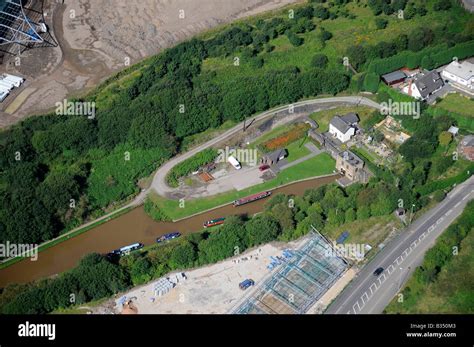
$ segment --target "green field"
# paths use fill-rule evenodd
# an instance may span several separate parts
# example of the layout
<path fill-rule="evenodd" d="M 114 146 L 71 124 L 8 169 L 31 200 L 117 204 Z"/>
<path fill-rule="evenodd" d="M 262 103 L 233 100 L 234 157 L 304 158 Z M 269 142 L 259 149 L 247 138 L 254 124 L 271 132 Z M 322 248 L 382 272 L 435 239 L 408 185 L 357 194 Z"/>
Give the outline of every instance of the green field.
<path fill-rule="evenodd" d="M 445 110 L 456 113 L 466 116 L 474 118 L 474 100 L 458 93 L 453 93 L 455 94 L 450 94 L 443 98 L 441 102 L 439 102 L 436 106 Z"/>
<path fill-rule="evenodd" d="M 176 220 L 220 206 L 231 202 L 237 199 L 266 190 L 272 189 L 295 181 L 324 175 L 331 174 L 335 167 L 335 162 L 330 155 L 323 153 L 319 155 L 280 172 L 278 176 L 274 179 L 247 189 L 240 191 L 233 191 L 210 197 L 190 200 L 186 201 L 185 208 L 179 208 L 179 202 L 175 200 L 170 200 L 154 195 L 151 198 L 154 203 L 166 216 Z"/>

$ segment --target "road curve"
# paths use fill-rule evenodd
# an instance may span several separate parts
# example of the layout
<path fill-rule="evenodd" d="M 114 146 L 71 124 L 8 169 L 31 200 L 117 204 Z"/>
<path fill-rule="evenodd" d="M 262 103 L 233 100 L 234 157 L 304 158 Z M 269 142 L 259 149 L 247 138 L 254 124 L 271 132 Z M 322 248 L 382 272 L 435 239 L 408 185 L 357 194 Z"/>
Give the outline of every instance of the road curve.
<path fill-rule="evenodd" d="M 174 189 L 168 186 L 165 179 L 167 174 L 173 167 L 198 153 L 234 135 L 240 131 L 242 131 L 244 122 L 242 122 L 237 125 L 209 141 L 194 148 L 187 152 L 174 157 L 160 167 L 155 174 L 151 187 L 148 189 L 147 193 L 153 189 L 160 195 L 170 198 L 169 194 L 173 192 Z M 255 122 L 263 120 L 272 116 L 276 113 L 289 109 L 292 105 L 296 111 L 298 107 L 322 104 L 338 104 L 345 105 L 349 104 L 358 105 L 362 105 L 375 108 L 380 109 L 381 105 L 367 98 L 358 96 L 346 96 L 344 97 L 333 97 L 313 99 L 298 102 L 278 107 L 264 112 L 252 118 Z"/>

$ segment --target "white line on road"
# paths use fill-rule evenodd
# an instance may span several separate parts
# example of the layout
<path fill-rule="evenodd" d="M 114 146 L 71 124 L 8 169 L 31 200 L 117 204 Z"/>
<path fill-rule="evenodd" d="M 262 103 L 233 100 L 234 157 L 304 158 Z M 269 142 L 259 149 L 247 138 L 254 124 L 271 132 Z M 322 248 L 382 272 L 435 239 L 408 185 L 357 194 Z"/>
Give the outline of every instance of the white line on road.
<path fill-rule="evenodd" d="M 369 297 L 367 293 L 368 292 L 364 292 L 364 293 L 361 298 L 364 305 L 365 305 L 365 303 L 369 301 Z M 365 301 L 364 297 L 365 295 L 366 299 Z"/>

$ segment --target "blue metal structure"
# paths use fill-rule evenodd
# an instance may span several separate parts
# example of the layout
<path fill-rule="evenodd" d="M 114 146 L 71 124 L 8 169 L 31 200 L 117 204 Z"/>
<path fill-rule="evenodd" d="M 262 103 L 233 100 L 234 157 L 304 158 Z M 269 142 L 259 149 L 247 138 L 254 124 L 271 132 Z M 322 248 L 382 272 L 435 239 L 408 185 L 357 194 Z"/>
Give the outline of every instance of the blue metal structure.
<path fill-rule="evenodd" d="M 249 297 L 232 312 L 238 314 L 303 314 L 320 299 L 348 268 L 347 262 L 333 253 L 331 243 L 327 240 L 313 228 L 310 240 L 304 244 L 301 248 L 291 252 L 291 257 L 274 273 L 263 281 L 262 285 Z"/>
<path fill-rule="evenodd" d="M 48 32 L 43 15 L 43 0 L 0 0 L 0 50 L 6 53 L 14 54 L 19 53 L 28 48 L 50 46 L 57 46 L 56 42 Z"/>

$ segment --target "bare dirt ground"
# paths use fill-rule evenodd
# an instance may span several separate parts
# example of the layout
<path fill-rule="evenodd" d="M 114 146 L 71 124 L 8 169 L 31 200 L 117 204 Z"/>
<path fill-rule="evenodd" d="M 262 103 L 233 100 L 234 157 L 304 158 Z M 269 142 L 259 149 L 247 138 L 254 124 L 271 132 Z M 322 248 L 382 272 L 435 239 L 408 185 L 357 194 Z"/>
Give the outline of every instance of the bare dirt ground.
<path fill-rule="evenodd" d="M 0 66 L 0 72 L 5 71 L 25 77 L 27 81 L 24 86 L 7 98 L 0 106 L 0 127 L 4 127 L 15 123 L 29 115 L 40 114 L 53 109 L 55 103 L 69 97 L 81 94 L 95 86 L 113 73 L 127 66 L 128 61 L 132 64 L 190 37 L 224 23 L 281 7 L 301 0 L 142 0 L 138 1 L 120 0 L 71 0 L 64 3 L 45 0 L 46 22 L 59 43 L 59 47 L 35 49 L 22 53 L 20 66 L 13 65 L 13 58 Z"/>
<path fill-rule="evenodd" d="M 283 250 L 288 248 L 293 249 L 299 248 L 308 238 L 303 238 L 290 243 L 271 243 L 253 249 L 233 258 L 211 265 L 185 272 L 187 280 L 180 282 L 169 292 L 160 297 L 154 295 L 154 287 L 157 280 L 143 286 L 137 287 L 119 296 L 115 299 L 110 300 L 92 310 L 96 314 L 107 314 L 120 313 L 123 308 L 118 304 L 119 298 L 125 295 L 128 299 L 132 299 L 134 305 L 138 310 L 138 314 L 208 314 L 212 313 L 219 314 L 230 313 L 243 299 L 251 294 L 265 278 L 271 274 L 267 267 L 271 261 L 270 256 L 281 256 Z M 248 278 L 255 280 L 255 287 L 242 291 L 239 287 L 239 283 Z"/>

